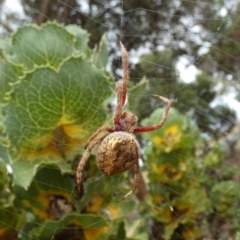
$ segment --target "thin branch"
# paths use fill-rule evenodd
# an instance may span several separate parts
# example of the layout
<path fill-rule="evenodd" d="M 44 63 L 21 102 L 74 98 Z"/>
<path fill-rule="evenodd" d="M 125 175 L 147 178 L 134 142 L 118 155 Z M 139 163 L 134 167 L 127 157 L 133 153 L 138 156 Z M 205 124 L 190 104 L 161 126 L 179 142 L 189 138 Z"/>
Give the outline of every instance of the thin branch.
<path fill-rule="evenodd" d="M 69 13 L 71 9 L 69 5 L 70 0 L 65 0 L 63 14 L 62 12 L 62 17 L 64 24 L 67 24 L 67 20 L 69 16 Z"/>
<path fill-rule="evenodd" d="M 6 23 L 4 22 L 0 19 L 0 24 L 7 32 L 11 33 L 13 31 L 11 27 Z"/>
<path fill-rule="evenodd" d="M 47 21 L 48 18 L 47 18 L 49 10 L 50 0 L 43 0 L 42 3 L 41 8 L 41 12 L 39 14 L 38 19 L 37 23 L 38 21 L 38 25 L 40 25 L 44 22 Z"/>

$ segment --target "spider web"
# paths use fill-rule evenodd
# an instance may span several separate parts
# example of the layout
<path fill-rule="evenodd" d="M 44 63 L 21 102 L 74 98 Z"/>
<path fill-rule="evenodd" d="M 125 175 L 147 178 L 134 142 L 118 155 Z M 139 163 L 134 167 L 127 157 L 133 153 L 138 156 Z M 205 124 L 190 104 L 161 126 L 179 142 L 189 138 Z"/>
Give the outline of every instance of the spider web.
<path fill-rule="evenodd" d="M 223 24 L 229 21 L 230 16 L 224 6 L 219 7 L 219 19 L 221 19 L 215 29 L 216 31 L 212 32 L 213 37 L 211 41 L 203 41 L 200 36 L 201 29 L 189 28 L 189 37 L 196 38 L 197 42 L 200 38 L 203 42 L 201 52 L 198 58 L 188 59 L 183 57 L 177 61 L 175 68 L 153 62 L 143 57 L 142 61 L 146 63 L 151 67 L 157 65 L 159 68 L 171 70 L 174 80 L 171 84 L 164 85 L 165 96 L 171 98 L 173 91 L 180 92 L 177 98 L 172 99 L 174 108 L 177 104 L 184 104 L 192 113 L 192 117 L 195 113 L 206 114 L 200 108 L 192 109 L 192 106 L 181 99 L 185 91 L 189 91 L 186 87 L 179 89 L 173 86 L 179 81 L 190 82 L 194 82 L 196 78 L 196 73 L 201 72 L 196 67 L 204 57 L 204 52 L 208 52 L 214 46 L 215 40 L 219 35 L 225 34 L 222 30 Z M 208 140 L 209 146 L 202 146 L 201 150 L 206 156 L 213 146 L 219 143 L 225 152 L 225 161 L 224 159 L 225 168 L 216 169 L 211 166 L 207 167 L 209 172 L 213 172 L 217 176 L 227 180 L 233 180 L 238 184 L 240 179 L 231 179 L 231 172 L 224 175 L 224 170 L 235 167 L 238 171 L 238 152 L 231 149 L 232 145 L 228 143 L 235 140 L 233 139 L 239 136 L 239 130 L 236 128 L 235 132 L 230 131 L 226 131 L 224 136 L 214 141 L 206 132 L 203 137 Z M 203 228 L 205 239 L 227 239 L 229 229 L 231 229 L 231 225 L 235 224 L 235 220 L 239 219 L 238 206 L 237 204 L 235 214 L 230 214 L 220 213 L 216 208 L 211 206 L 211 216 L 215 216 L 215 222 Z M 135 213 L 140 204 L 133 197 L 126 200 L 125 209 L 121 214 L 114 224 L 117 225 L 121 220 L 121 216 L 125 216 L 130 212 L 135 221 L 135 225 L 127 231 L 129 237 L 136 237 L 132 232 L 146 220 L 146 216 L 141 212 Z M 155 190 L 155 194 L 162 198 L 162 194 L 158 191 L 158 186 L 163 186 L 168 191 L 172 193 L 179 194 L 176 189 L 181 188 L 191 189 L 197 196 L 200 190 L 191 186 L 185 186 L 180 182 L 173 178 L 171 182 L 175 183 L 171 186 L 167 186 L 157 181 L 151 175 L 149 180 L 150 184 L 149 187 L 153 191 Z M 149 95 L 141 92 L 140 95 L 130 91 L 128 98 L 134 98 L 143 97 L 147 101 L 139 103 L 139 109 L 144 109 L 145 104 L 152 107 L 147 110 L 140 111 L 139 116 L 145 116 L 152 113 L 156 106 L 163 107 L 164 103 L 159 103 L 151 104 L 152 100 Z M 136 36 L 136 51 L 129 52 L 130 60 L 130 70 L 134 71 L 135 65 L 138 61 L 142 53 L 149 53 L 148 44 L 142 48 L 138 43 L 138 37 L 146 37 L 145 32 L 141 32 L 141 36 Z M 217 103 L 224 101 L 236 110 L 239 108 L 239 102 L 235 101 L 236 92 L 232 90 L 216 99 L 212 106 L 219 104 Z M 163 222 L 159 223 L 158 221 L 152 220 L 151 231 L 148 231 L 148 235 L 149 239 L 164 239 L 156 236 L 160 236 L 163 230 L 169 223 Z M 143 9 L 129 9 L 126 1 L 121 1 L 121 9 L 122 15 L 119 21 L 121 26 L 126 16 L 129 15 L 133 18 Z M 192 172 L 191 174 L 180 169 L 178 173 L 184 175 L 185 178 L 200 183 L 208 187 L 212 184 L 207 178 L 201 177 L 195 177 Z M 183 214 L 180 216 L 178 211 L 172 206 L 172 202 L 163 197 L 162 204 L 167 203 L 173 216 L 188 221 L 190 217 Z M 109 34 L 107 38 L 109 42 L 113 42 L 113 48 L 118 49 L 118 55 L 120 58 L 120 49 L 118 46 L 119 36 Z M 207 196 L 213 198 L 216 205 L 221 204 L 223 195 L 217 192 L 207 192 Z M 75 183 L 70 187 L 63 189 L 71 194 L 73 203 L 75 200 L 74 195 L 75 187 Z M 182 236 L 179 231 L 174 230 L 176 239 L 190 239 L 192 238 Z M 117 78 L 121 78 L 121 64 L 119 59 L 119 68 L 113 73 Z M 40 181 L 39 184 L 58 187 L 54 182 Z M 232 187 L 219 191 L 226 196 L 232 192 Z M 236 73 L 232 70 L 228 70 L 229 74 L 229 78 L 237 79 Z M 163 86 L 159 84 L 158 86 L 155 86 L 155 92 L 157 93 L 162 91 Z M 187 226 L 181 223 L 181 230 L 184 232 L 190 231 Z M 104 239 L 107 239 L 116 230 L 112 227 Z M 145 9 L 149 17 L 158 13 Z M 215 50 L 227 57 L 229 53 L 219 49 Z M 106 28 L 94 18 L 88 18 L 100 25 L 99 28 Z M 203 100 L 193 93 L 192 98 L 196 100 L 202 102 Z M 52 239 L 55 239 L 55 232 L 62 226 L 59 224 L 52 234 Z M 121 182 L 125 174 L 120 174 L 116 182 Z M 142 165 L 143 170 L 147 161 L 144 154 Z M 30 221 L 20 214 L 16 215 L 24 221 Z M 196 202 L 193 197 L 192 204 L 200 205 L 206 203 Z M 207 20 L 211 23 L 216 22 L 217 19 L 214 17 Z M 154 76 L 147 76 L 150 82 L 157 78 Z M 164 13 L 163 18 L 171 17 L 171 13 Z M 183 1 L 187 4 L 197 4 L 193 1 Z M 190 219 L 195 223 L 199 221 L 198 217 Z M 125 38 L 124 33 L 124 29 L 122 26 L 121 31 L 121 36 Z M 227 197 L 224 203 L 228 206 L 230 201 Z M 231 82 L 226 79 L 224 83 L 230 86 Z M 190 160 L 188 155 L 183 154 L 182 157 Z M 146 239 L 144 234 L 136 239 Z M 92 224 L 84 228 L 95 228 Z M 230 24 L 235 25 L 239 28 L 238 23 L 233 22 Z M 28 235 L 29 239 L 39 239 Z M 199 154 L 197 160 L 205 155 Z M 137 83 L 142 78 L 134 79 Z M 233 240 L 236 235 L 236 229 L 232 238 Z M 215 55 L 213 59 L 209 59 L 210 62 L 214 62 Z M 223 118 L 228 119 L 228 115 L 224 115 Z M 19 236 L 26 234 L 21 231 Z M 180 197 L 186 197 L 181 192 Z M 84 14 L 84 3 L 83 5 L 82 14 Z M 160 48 L 160 50 L 164 48 L 164 44 Z M 111 63 L 107 68 L 110 70 Z M 185 19 L 187 25 L 189 20 Z M 90 122 L 88 127 L 92 127 Z M 168 30 L 166 30 L 166 35 L 168 34 Z M 202 122 L 198 124 L 206 124 Z M 206 106 L 209 103 L 205 102 Z M 23 176 L 26 173 L 22 172 Z M 98 181 L 98 178 L 93 181 Z M 119 186 L 116 183 L 116 188 Z M 43 229 L 46 226 L 42 225 Z M 12 212 L 9 214 L 16 214 Z M 7 226 L 11 228 L 12 225 Z M 102 175 L 100 178 L 104 178 Z M 19 229 L 14 228 L 18 231 Z M 235 57 L 230 54 L 230 56 Z M 208 195 L 213 194 L 213 196 Z M 235 204 L 235 199 L 233 199 Z"/>

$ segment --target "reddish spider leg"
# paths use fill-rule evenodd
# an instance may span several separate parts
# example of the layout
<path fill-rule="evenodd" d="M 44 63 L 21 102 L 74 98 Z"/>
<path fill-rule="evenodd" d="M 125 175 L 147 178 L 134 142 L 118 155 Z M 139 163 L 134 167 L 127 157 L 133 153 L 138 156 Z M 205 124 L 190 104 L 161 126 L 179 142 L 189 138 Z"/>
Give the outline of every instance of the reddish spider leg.
<path fill-rule="evenodd" d="M 122 114 L 122 107 L 124 106 L 126 99 L 127 91 L 127 87 L 129 75 L 128 66 L 128 54 L 126 50 L 126 49 L 122 43 L 121 41 L 120 44 L 122 54 L 121 59 L 122 57 L 122 64 L 123 74 L 122 81 L 116 83 L 117 100 L 116 113 L 115 111 L 114 122 L 115 124 L 118 123 Z"/>
<path fill-rule="evenodd" d="M 167 103 L 165 110 L 163 113 L 162 118 L 159 123 L 154 125 L 142 127 L 138 127 L 135 129 L 134 130 L 135 133 L 140 133 L 152 131 L 156 130 L 162 127 L 164 124 L 167 118 L 168 113 L 170 108 L 172 104 L 172 102 L 168 99 L 158 95 L 153 95 L 152 93 L 152 96 L 158 98 L 162 100 L 166 103 Z"/>

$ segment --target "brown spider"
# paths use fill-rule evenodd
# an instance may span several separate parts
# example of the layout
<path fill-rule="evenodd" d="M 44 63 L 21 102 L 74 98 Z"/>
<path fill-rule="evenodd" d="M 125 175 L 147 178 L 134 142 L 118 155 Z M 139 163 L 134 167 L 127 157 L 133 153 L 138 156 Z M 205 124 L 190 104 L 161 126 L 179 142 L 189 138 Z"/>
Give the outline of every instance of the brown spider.
<path fill-rule="evenodd" d="M 78 191 L 80 191 L 83 170 L 86 162 L 94 146 L 101 143 L 98 149 L 96 158 L 99 169 L 103 174 L 107 176 L 121 173 L 133 167 L 134 167 L 134 181 L 132 190 L 123 197 L 120 201 L 124 200 L 137 190 L 139 182 L 139 173 L 140 169 L 138 160 L 140 155 L 139 145 L 133 133 L 142 133 L 156 130 L 162 127 L 166 120 L 168 112 L 171 106 L 171 102 L 169 99 L 156 95 L 151 96 L 161 99 L 167 104 L 161 120 L 156 124 L 151 126 L 139 127 L 137 125 L 138 118 L 132 113 L 127 111 L 123 111 L 123 107 L 126 101 L 128 78 L 129 78 L 128 67 L 128 54 L 122 43 L 120 41 L 120 45 L 122 53 L 122 58 L 123 80 L 116 83 L 117 100 L 117 104 L 114 116 L 114 129 L 105 125 L 99 128 L 88 140 L 85 149 L 86 149 L 78 166 L 76 176 Z M 97 135 L 105 130 L 111 134 L 96 139 Z"/>

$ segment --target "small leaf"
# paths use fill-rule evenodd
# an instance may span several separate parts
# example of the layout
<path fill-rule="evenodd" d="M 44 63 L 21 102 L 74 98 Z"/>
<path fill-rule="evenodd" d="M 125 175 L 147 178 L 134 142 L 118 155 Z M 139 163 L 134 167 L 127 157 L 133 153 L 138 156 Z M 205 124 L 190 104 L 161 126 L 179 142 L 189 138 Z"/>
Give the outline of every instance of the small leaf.
<path fill-rule="evenodd" d="M 106 35 L 103 35 L 99 44 L 99 46 L 95 46 L 94 50 L 93 51 L 93 62 L 100 68 L 101 68 L 105 69 L 108 61 L 108 53 L 107 46 Z"/>
<path fill-rule="evenodd" d="M 163 126 L 159 129 L 148 133 L 143 134 L 144 138 L 153 142 L 156 148 L 160 151 L 170 153 L 168 152 L 174 151 L 178 149 L 188 149 L 188 145 L 190 145 L 193 143 L 197 144 L 200 140 L 200 136 L 197 129 L 190 121 L 189 117 L 181 114 L 175 109 L 172 107 L 169 112 L 166 121 Z M 165 109 L 161 109 L 159 108 L 154 111 L 150 116 L 150 117 L 145 119 L 141 122 L 142 126 L 147 126 L 155 124 L 159 122 Z"/>
<path fill-rule="evenodd" d="M 62 173 L 68 173 L 72 172 L 70 168 L 71 166 L 64 161 L 62 159 L 62 161 L 58 158 L 51 158 L 44 156 L 46 157 L 42 157 L 39 159 L 35 159 L 35 162 L 31 162 L 27 161 L 24 159 L 18 159 L 17 161 L 13 161 L 12 164 L 12 168 L 14 173 L 13 178 L 13 185 L 18 185 L 26 189 L 29 187 L 38 170 L 42 168 L 43 165 L 47 163 L 52 166 L 55 166 L 60 169 Z M 62 162 L 61 163 L 61 164 L 58 163 Z"/>
<path fill-rule="evenodd" d="M 240 240 L 240 232 L 237 232 L 234 240 Z"/>
<path fill-rule="evenodd" d="M 207 167 L 212 167 L 210 168 L 219 167 L 219 165 L 223 159 L 224 155 L 224 153 L 221 145 L 215 145 L 211 151 L 207 154 L 203 160 L 203 164 Z"/>
<path fill-rule="evenodd" d="M 116 233 L 112 234 L 109 235 L 108 239 L 111 240 L 118 240 L 127 239 L 126 237 L 126 233 L 125 229 L 124 222 L 120 222 L 120 223 L 116 225 L 117 226 L 112 228 L 114 229 L 111 229 L 111 234 L 114 230 Z"/>
<path fill-rule="evenodd" d="M 26 221 L 25 221 L 22 217 L 20 222 L 18 216 L 19 213 L 16 213 L 14 209 L 10 208 L 2 208 L 1 206 L 0 211 L 0 239 L 17 239 L 18 234 L 18 230 L 22 228 L 20 227 L 25 224 Z"/>
<path fill-rule="evenodd" d="M 54 236 L 60 239 L 65 239 L 66 234 L 72 236 L 77 239 L 82 235 L 82 239 L 88 239 L 86 240 L 94 239 L 98 239 L 102 235 L 106 234 L 109 230 L 108 225 L 108 221 L 103 217 L 90 214 L 84 214 L 70 213 L 65 217 L 58 221 L 47 221 L 40 225 L 36 223 L 32 222 L 28 223 L 24 229 L 23 240 L 30 240 L 29 237 L 31 235 L 34 240 L 35 238 L 42 239 L 50 239 Z M 70 227 L 71 234 L 68 232 Z M 97 238 L 88 238 L 93 236 Z M 81 231 L 83 233 L 80 235 Z"/>
<path fill-rule="evenodd" d="M 67 174 L 63 175 L 54 165 L 40 165 L 41 169 L 37 173 L 28 189 L 26 190 L 19 186 L 24 185 L 20 183 L 15 188 L 15 192 L 17 197 L 15 203 L 19 206 L 26 209 L 30 212 L 34 213 L 36 217 L 43 220 L 48 219 L 57 220 L 62 217 L 66 215 L 70 211 L 72 211 L 71 205 L 72 199 L 72 191 L 75 185 L 74 178 L 72 178 Z M 20 170 L 22 174 L 25 178 L 28 173 Z M 30 172 L 31 176 L 34 175 Z"/>
<path fill-rule="evenodd" d="M 134 86 L 128 89 L 128 101 L 129 109 L 134 113 L 138 113 L 139 102 L 141 97 L 139 96 L 143 96 L 144 92 L 145 94 L 147 83 L 148 85 L 148 81 L 145 77 L 143 78 L 142 78 L 140 82 Z"/>

